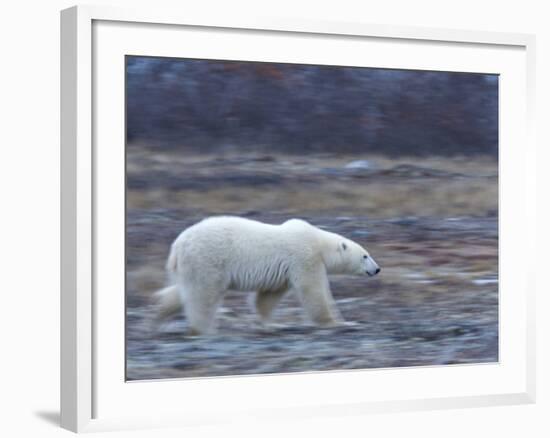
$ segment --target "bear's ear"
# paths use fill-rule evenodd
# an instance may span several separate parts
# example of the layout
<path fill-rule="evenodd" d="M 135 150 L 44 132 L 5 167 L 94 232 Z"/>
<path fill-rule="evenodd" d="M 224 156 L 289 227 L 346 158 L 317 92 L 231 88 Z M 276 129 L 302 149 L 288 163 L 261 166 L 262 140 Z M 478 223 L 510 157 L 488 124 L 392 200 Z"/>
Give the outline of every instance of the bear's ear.
<path fill-rule="evenodd" d="M 342 242 L 341 245 L 342 250 L 346 250 L 347 248 L 347 246 L 345 242 Z"/>

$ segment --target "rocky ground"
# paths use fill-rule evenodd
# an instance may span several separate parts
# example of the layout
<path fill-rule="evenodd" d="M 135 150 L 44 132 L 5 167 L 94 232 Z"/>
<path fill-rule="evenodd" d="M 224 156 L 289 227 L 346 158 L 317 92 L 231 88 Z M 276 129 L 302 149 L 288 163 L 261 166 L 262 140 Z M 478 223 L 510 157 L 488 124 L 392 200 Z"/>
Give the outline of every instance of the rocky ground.
<path fill-rule="evenodd" d="M 185 160 L 144 153 L 129 154 L 128 179 L 127 254 L 127 374 L 128 380 L 270 373 L 493 362 L 498 360 L 498 240 L 496 163 L 473 164 L 466 160 L 437 162 L 353 161 L 346 157 L 296 158 L 264 157 L 195 157 Z M 305 320 L 296 297 L 287 295 L 276 310 L 272 327 L 261 326 L 253 310 L 252 293 L 229 292 L 219 312 L 219 328 L 217 336 L 185 336 L 186 319 L 177 316 L 156 331 L 151 329 L 151 293 L 164 284 L 163 268 L 169 245 L 181 230 L 206 216 L 228 213 L 277 224 L 291 217 L 300 217 L 315 225 L 346 236 L 367 247 L 382 268 L 382 273 L 375 278 L 339 276 L 331 278 L 331 287 L 339 308 L 348 324 L 334 328 L 315 328 Z"/>

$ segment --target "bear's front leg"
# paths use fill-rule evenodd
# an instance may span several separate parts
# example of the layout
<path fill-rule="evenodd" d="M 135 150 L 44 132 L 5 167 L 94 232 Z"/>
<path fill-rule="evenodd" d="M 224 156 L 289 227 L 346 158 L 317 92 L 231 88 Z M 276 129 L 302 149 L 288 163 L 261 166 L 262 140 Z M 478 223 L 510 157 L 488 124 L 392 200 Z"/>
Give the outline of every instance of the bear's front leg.
<path fill-rule="evenodd" d="M 295 287 L 297 291 L 304 309 L 308 316 L 314 323 L 324 326 L 330 326 L 339 325 L 343 320 L 337 308 L 331 293 L 325 267 L 322 265 L 302 270 L 295 283 Z"/>

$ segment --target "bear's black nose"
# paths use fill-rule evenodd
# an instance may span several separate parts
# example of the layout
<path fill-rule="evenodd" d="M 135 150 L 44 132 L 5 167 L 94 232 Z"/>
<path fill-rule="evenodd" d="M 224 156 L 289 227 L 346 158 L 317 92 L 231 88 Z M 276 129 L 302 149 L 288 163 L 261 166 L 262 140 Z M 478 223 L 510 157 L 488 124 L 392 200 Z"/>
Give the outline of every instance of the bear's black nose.
<path fill-rule="evenodd" d="M 375 272 L 375 274 L 377 274 L 382 270 L 379 268 L 377 268 Z"/>

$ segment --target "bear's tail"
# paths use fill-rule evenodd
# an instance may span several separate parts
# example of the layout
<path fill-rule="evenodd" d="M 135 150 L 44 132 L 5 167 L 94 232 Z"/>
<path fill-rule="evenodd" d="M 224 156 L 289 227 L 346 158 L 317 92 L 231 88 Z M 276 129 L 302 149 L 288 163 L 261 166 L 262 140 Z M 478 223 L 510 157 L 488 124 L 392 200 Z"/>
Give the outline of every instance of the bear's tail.
<path fill-rule="evenodd" d="M 157 329 L 165 321 L 172 316 L 178 313 L 182 310 L 182 304 L 177 285 L 171 285 L 155 292 L 153 296 L 153 304 L 155 308 L 155 312 L 153 320 L 154 328 Z"/>
<path fill-rule="evenodd" d="M 160 324 L 172 316 L 178 313 L 182 310 L 182 303 L 178 288 L 174 280 L 177 268 L 177 252 L 174 247 L 174 245 L 172 245 L 166 264 L 166 270 L 168 275 L 169 283 L 174 283 L 164 288 L 159 290 L 154 293 L 152 299 L 155 309 L 155 313 L 153 319 L 153 327 L 155 330 L 159 328 Z"/>

